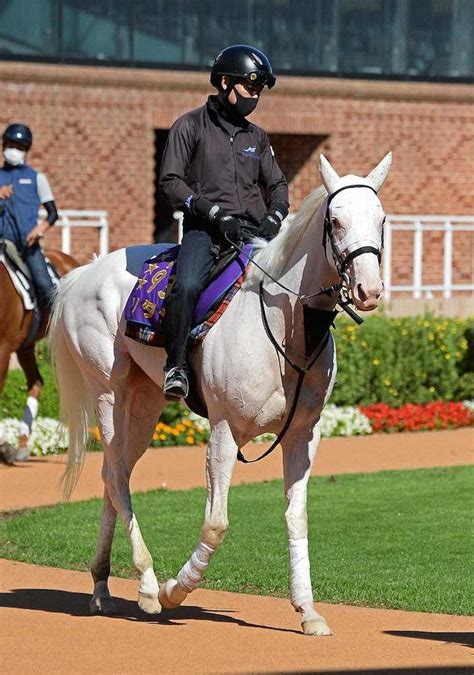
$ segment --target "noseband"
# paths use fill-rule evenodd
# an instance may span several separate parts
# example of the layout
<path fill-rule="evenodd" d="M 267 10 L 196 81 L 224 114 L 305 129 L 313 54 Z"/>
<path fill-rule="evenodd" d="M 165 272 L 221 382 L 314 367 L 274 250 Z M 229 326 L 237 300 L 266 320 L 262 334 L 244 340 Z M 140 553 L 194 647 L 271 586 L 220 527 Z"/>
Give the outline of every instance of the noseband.
<path fill-rule="evenodd" d="M 366 253 L 372 253 L 376 255 L 380 264 L 381 258 L 381 254 L 383 247 L 383 231 L 382 234 L 382 244 L 380 249 L 370 246 L 362 246 L 343 257 L 337 250 L 332 230 L 329 209 L 331 203 L 335 196 L 345 190 L 355 188 L 364 188 L 369 189 L 377 195 L 377 191 L 371 186 L 364 184 L 355 184 L 342 187 L 334 192 L 328 197 L 325 217 L 323 229 L 323 246 L 327 258 L 327 241 L 330 240 L 332 254 L 338 273 L 342 278 L 347 268 L 354 259 L 359 256 Z"/>

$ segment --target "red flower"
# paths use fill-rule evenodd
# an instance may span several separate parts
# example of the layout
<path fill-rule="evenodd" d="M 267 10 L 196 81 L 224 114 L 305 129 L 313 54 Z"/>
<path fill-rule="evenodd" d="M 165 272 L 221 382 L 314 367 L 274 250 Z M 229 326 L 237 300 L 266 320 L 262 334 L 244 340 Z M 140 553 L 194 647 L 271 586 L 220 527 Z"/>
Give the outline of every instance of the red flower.
<path fill-rule="evenodd" d="M 406 404 L 398 408 L 393 408 L 383 403 L 377 403 L 366 406 L 360 406 L 360 411 L 369 418 L 374 431 L 392 431 L 442 429 L 468 426 L 474 423 L 474 416 L 463 403 L 438 401 L 424 405 L 416 404 Z"/>

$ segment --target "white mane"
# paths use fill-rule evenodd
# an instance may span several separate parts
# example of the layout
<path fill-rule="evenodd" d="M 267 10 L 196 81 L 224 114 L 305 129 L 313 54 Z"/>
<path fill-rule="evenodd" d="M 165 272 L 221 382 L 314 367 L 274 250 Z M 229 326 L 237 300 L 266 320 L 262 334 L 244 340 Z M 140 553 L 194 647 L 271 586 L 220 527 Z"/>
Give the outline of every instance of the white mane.
<path fill-rule="evenodd" d="M 312 221 L 319 207 L 326 196 L 327 192 L 324 186 L 319 186 L 305 198 L 300 209 L 290 221 L 285 220 L 278 235 L 269 242 L 258 238 L 254 240 L 257 251 L 255 259 L 271 276 L 278 278 L 282 274 L 285 263 L 300 240 L 304 235 L 309 225 Z M 252 280 L 262 278 L 263 274 L 257 267 L 251 266 L 248 278 Z"/>

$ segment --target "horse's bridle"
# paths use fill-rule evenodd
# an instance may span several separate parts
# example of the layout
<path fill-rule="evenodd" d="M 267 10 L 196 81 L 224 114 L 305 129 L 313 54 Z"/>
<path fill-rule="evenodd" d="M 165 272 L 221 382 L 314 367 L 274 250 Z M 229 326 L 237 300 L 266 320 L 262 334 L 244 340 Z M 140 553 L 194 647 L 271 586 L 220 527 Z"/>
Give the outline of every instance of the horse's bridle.
<path fill-rule="evenodd" d="M 333 234 L 330 216 L 329 208 L 332 201 L 339 193 L 345 190 L 355 188 L 366 188 L 372 190 L 377 196 L 377 192 L 372 186 L 364 184 L 355 184 L 342 187 L 337 190 L 330 195 L 327 200 L 326 211 L 323 229 L 323 247 L 327 258 L 327 241 L 329 240 L 331 244 L 331 249 L 335 265 L 340 277 L 344 279 L 343 275 L 352 261 L 359 256 L 366 253 L 372 253 L 376 255 L 380 265 L 383 246 L 383 230 L 382 233 L 382 241 L 380 249 L 372 246 L 363 246 L 358 248 L 346 255 L 341 255 L 337 249 Z"/>
<path fill-rule="evenodd" d="M 327 258 L 327 240 L 330 240 L 332 253 L 340 281 L 326 288 L 321 287 L 320 290 L 310 295 L 303 295 L 293 291 L 277 280 L 251 259 L 252 263 L 280 287 L 296 296 L 301 303 L 305 304 L 312 297 L 324 294 L 331 296 L 335 292 L 339 292 L 338 303 L 346 313 L 358 323 L 362 323 L 363 319 L 353 310 L 348 306 L 351 302 L 348 290 L 350 280 L 346 270 L 350 263 L 357 257 L 365 253 L 372 253 L 377 256 L 380 263 L 383 246 L 383 235 L 380 249 L 370 246 L 361 246 L 345 256 L 338 252 L 333 235 L 329 211 L 330 203 L 337 194 L 346 189 L 363 187 L 371 190 L 377 195 L 377 191 L 373 187 L 363 184 L 356 184 L 343 187 L 335 191 L 328 197 L 323 231 L 323 246 Z M 256 459 L 250 460 L 246 459 L 240 449 L 238 450 L 237 459 L 244 463 L 253 463 L 259 461 L 270 454 L 281 441 L 289 428 L 295 414 L 305 376 L 313 367 L 327 346 L 330 336 L 330 330 L 336 311 L 327 311 L 327 328 L 322 339 L 316 347 L 306 366 L 301 367 L 288 357 L 273 335 L 265 313 L 263 281 L 259 283 L 259 294 L 261 314 L 265 330 L 269 339 L 277 351 L 298 375 L 297 383 L 289 414 L 282 429 L 270 447 Z M 235 248 L 241 250 L 239 246 L 228 239 L 229 243 Z"/>
<path fill-rule="evenodd" d="M 327 259 L 327 240 L 331 245 L 331 250 L 335 266 L 340 280 L 328 287 L 322 287 L 313 294 L 301 294 L 294 291 L 283 284 L 264 269 L 252 258 L 248 260 L 280 287 L 289 293 L 297 297 L 302 304 L 307 304 L 311 298 L 322 295 L 332 296 L 335 291 L 339 293 L 338 303 L 347 314 L 355 321 L 360 324 L 364 320 L 349 306 L 352 302 L 349 295 L 350 280 L 346 270 L 353 260 L 364 253 L 372 253 L 376 255 L 380 264 L 383 247 L 383 230 L 380 249 L 372 246 L 362 246 L 346 255 L 341 255 L 337 249 L 332 230 L 329 208 L 334 197 L 344 190 L 355 188 L 366 188 L 372 190 L 377 196 L 377 191 L 372 186 L 365 184 L 354 184 L 339 188 L 328 196 L 323 231 L 323 247 Z M 232 241 L 226 236 L 228 243 L 235 249 L 242 252 L 242 247 Z"/>

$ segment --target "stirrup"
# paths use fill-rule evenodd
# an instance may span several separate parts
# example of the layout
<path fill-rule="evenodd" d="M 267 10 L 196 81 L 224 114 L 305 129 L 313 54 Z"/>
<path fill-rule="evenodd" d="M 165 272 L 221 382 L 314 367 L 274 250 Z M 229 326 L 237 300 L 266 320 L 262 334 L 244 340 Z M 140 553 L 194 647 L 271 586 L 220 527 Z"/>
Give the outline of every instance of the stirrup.
<path fill-rule="evenodd" d="M 163 388 L 163 392 L 166 400 L 174 401 L 178 401 L 182 398 L 186 398 L 189 393 L 189 384 L 186 372 L 183 368 L 174 367 L 166 372 Z"/>

